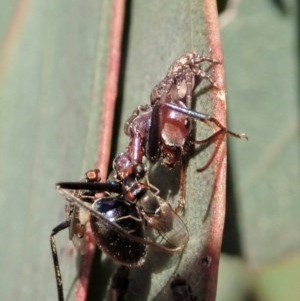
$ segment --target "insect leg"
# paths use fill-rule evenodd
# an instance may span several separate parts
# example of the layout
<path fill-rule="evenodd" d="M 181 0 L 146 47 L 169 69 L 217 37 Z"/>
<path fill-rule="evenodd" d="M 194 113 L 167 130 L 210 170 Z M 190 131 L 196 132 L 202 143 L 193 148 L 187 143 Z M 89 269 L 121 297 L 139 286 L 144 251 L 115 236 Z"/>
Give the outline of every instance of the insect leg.
<path fill-rule="evenodd" d="M 55 227 L 52 231 L 50 235 L 50 240 L 51 250 L 53 261 L 55 272 L 55 276 L 57 285 L 58 299 L 60 301 L 64 301 L 63 286 L 61 273 L 59 263 L 56 245 L 54 238 L 55 235 L 59 232 L 69 227 L 70 225 L 70 220 L 66 220 Z"/>
<path fill-rule="evenodd" d="M 204 143 L 208 143 L 212 141 L 211 137 L 214 136 L 213 139 L 214 140 L 218 139 L 218 141 L 213 152 L 213 153 L 205 165 L 197 169 L 197 172 L 201 172 L 207 169 L 213 161 L 221 145 L 225 132 L 221 130 L 215 133 L 215 134 L 204 140 L 198 141 L 194 141 L 192 142 L 197 144 Z M 224 134 L 221 136 L 219 135 Z"/>
<path fill-rule="evenodd" d="M 175 207 L 175 212 L 176 214 L 185 208 L 185 198 L 186 180 L 186 171 L 187 165 L 184 161 L 184 159 L 183 158 L 180 167 L 180 180 L 179 201 L 176 208 Z"/>
<path fill-rule="evenodd" d="M 106 182 L 61 182 L 56 184 L 57 189 L 76 190 L 86 190 L 92 192 L 103 192 L 107 191 L 108 192 L 112 192 L 121 193 L 122 191 L 122 187 L 120 183 L 116 181 L 110 181 Z"/>
<path fill-rule="evenodd" d="M 239 134 L 231 131 L 229 130 L 225 127 L 215 118 L 207 114 L 202 113 L 174 105 L 170 103 L 165 103 L 164 105 L 178 112 L 205 123 L 205 124 L 209 124 L 209 122 L 213 123 L 220 128 L 220 130 L 211 136 L 214 138 L 224 132 L 227 134 L 236 138 L 243 139 L 248 139 L 247 135 L 244 133 Z M 211 140 L 210 136 L 208 139 Z"/>
<path fill-rule="evenodd" d="M 205 61 L 208 62 L 215 64 L 221 64 L 221 62 L 211 57 L 203 55 L 197 55 L 197 57 L 195 59 L 195 64 L 198 64 Z"/>
<path fill-rule="evenodd" d="M 148 159 L 152 162 L 156 162 L 159 160 L 160 156 L 161 149 L 160 144 L 161 140 L 160 133 L 160 105 L 153 105 L 153 109 L 151 117 L 151 125 L 150 125 L 148 137 L 146 147 L 146 155 Z"/>

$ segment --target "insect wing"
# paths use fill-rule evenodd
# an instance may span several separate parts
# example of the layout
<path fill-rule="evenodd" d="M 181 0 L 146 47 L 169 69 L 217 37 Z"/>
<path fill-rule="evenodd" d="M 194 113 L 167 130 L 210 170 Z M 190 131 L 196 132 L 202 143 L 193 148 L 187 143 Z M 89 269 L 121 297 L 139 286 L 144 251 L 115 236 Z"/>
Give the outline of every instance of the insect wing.
<path fill-rule="evenodd" d="M 167 202 L 160 199 L 161 215 L 157 220 L 156 226 L 154 226 L 161 238 L 160 244 L 165 248 L 166 248 L 171 252 L 175 252 L 183 249 L 188 242 L 189 236 L 187 228 L 185 224 L 182 219 L 178 216 Z"/>
<path fill-rule="evenodd" d="M 85 224 L 81 224 L 79 220 L 77 220 L 76 213 L 78 213 L 79 209 L 78 207 L 70 203 L 67 203 L 66 208 L 66 212 L 71 220 L 69 228 L 69 239 L 72 240 L 73 244 L 77 250 L 80 254 L 84 254 L 85 250 L 85 241 L 84 236 L 85 228 Z M 79 227 L 81 233 L 79 233 Z"/>
<path fill-rule="evenodd" d="M 173 219 L 172 224 L 172 229 L 169 224 L 167 230 L 161 221 L 159 229 L 155 228 L 159 232 L 160 239 L 146 238 L 144 239 L 131 234 L 125 230 L 117 224 L 107 219 L 100 213 L 93 208 L 88 204 L 84 202 L 70 191 L 57 186 L 57 191 L 64 196 L 65 200 L 74 205 L 87 211 L 93 216 L 98 219 L 102 222 L 104 227 L 111 228 L 119 232 L 119 234 L 123 236 L 138 242 L 142 244 L 146 244 L 158 248 L 167 252 L 173 252 L 180 251 L 184 247 L 188 240 L 188 233 L 187 229 L 185 225 L 178 215 L 173 211 L 167 202 L 162 202 L 163 207 Z"/>

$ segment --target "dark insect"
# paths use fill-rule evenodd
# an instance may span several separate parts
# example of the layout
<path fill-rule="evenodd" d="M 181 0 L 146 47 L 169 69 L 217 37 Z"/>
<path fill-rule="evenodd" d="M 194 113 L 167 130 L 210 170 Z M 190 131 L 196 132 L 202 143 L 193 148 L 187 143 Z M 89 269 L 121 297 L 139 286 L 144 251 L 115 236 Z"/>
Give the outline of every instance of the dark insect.
<path fill-rule="evenodd" d="M 198 298 L 194 296 L 193 297 L 191 288 L 186 279 L 180 276 L 181 275 L 176 275 L 174 279 L 171 281 L 170 286 L 171 291 L 172 295 L 173 301 L 196 301 L 197 299 Z"/>
<path fill-rule="evenodd" d="M 130 177 L 125 178 L 123 182 L 113 181 L 100 182 L 99 170 L 93 170 L 86 173 L 85 182 L 63 182 L 57 184 L 57 189 L 64 196 L 68 203 L 66 209 L 66 220 L 53 229 L 50 236 L 52 254 L 55 270 L 59 300 L 64 301 L 62 281 L 54 237 L 59 232 L 64 229 L 69 228 L 70 237 L 81 250 L 85 233 L 86 223 L 90 222 L 97 246 L 110 258 L 121 265 L 130 267 L 143 265 L 146 257 L 148 244 L 167 252 L 174 252 L 182 250 L 188 241 L 188 232 L 184 223 L 175 213 L 167 202 L 151 191 L 151 187 Z M 149 238 L 145 233 L 153 229 L 155 238 Z M 105 196 L 99 197 L 99 193 L 105 193 Z"/>

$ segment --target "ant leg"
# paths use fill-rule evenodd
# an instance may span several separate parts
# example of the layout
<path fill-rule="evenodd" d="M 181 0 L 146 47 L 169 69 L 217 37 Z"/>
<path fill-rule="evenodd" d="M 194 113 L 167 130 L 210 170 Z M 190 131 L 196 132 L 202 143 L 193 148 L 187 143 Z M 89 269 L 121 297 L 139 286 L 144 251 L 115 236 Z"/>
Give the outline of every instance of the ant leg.
<path fill-rule="evenodd" d="M 214 87 L 218 88 L 218 87 L 214 78 L 209 74 L 205 71 L 201 70 L 200 67 L 196 67 L 195 65 L 195 67 L 193 70 L 193 71 L 200 79 L 204 78 L 208 80 Z M 206 61 L 207 62 L 209 62 L 213 64 L 221 64 L 221 62 L 214 59 L 210 57 L 206 56 L 202 56 L 198 55 L 199 56 L 195 59 L 195 63 L 199 64 Z"/>
<path fill-rule="evenodd" d="M 215 64 L 219 64 L 223 63 L 219 61 L 214 59 L 211 57 L 203 55 L 197 55 L 199 56 L 195 59 L 195 63 L 198 64 L 205 61 Z"/>
<path fill-rule="evenodd" d="M 214 142 L 217 138 L 218 140 L 218 142 L 213 152 L 213 153 L 205 165 L 197 169 L 197 172 L 202 172 L 208 168 L 210 166 L 214 159 L 216 155 L 217 154 L 223 140 L 225 134 L 227 134 L 224 131 L 220 130 L 219 131 L 215 133 L 215 134 L 204 140 L 198 141 L 192 141 L 197 144 L 204 143 L 208 143 L 212 141 L 210 138 L 213 138 Z M 219 135 L 224 134 L 221 136 Z M 213 136 L 215 137 L 212 137 Z"/>
<path fill-rule="evenodd" d="M 226 134 L 226 129 L 221 129 L 219 130 L 207 138 L 202 140 L 192 140 L 192 143 L 195 144 L 208 144 L 215 141 L 220 135 L 225 134 Z"/>
<path fill-rule="evenodd" d="M 243 139 L 244 139 L 248 140 L 248 136 L 244 133 L 239 134 L 231 131 L 229 130 L 225 127 L 215 118 L 211 116 L 207 115 L 210 118 L 207 120 L 213 123 L 219 127 L 221 129 L 227 134 L 236 138 Z"/>
<path fill-rule="evenodd" d="M 169 103 L 165 103 L 164 105 L 178 112 L 205 123 L 206 125 L 210 122 L 214 123 L 214 124 L 220 128 L 220 131 L 224 132 L 227 134 L 236 138 L 249 140 L 246 134 L 244 133 L 239 134 L 231 131 L 229 130 L 225 127 L 215 118 L 207 114 L 202 113 L 184 108 L 183 107 L 179 107 L 173 104 Z"/>
<path fill-rule="evenodd" d="M 55 235 L 59 232 L 69 227 L 70 225 L 70 220 L 67 220 L 61 223 L 53 229 L 50 235 L 50 240 L 51 250 L 53 261 L 55 272 L 55 276 L 57 285 L 58 299 L 60 301 L 64 301 L 63 286 L 61 273 L 59 263 L 56 245 L 54 238 Z"/>
<path fill-rule="evenodd" d="M 107 182 L 62 182 L 56 183 L 56 189 L 60 192 L 64 190 L 87 190 L 93 192 L 114 192 L 119 193 L 122 191 L 122 187 L 120 183 L 117 181 L 111 181 Z"/>
<path fill-rule="evenodd" d="M 207 73 L 207 72 L 200 69 L 199 68 L 196 74 L 200 79 L 206 79 L 210 82 L 213 87 L 218 88 L 219 88 L 218 85 L 217 85 L 215 80 L 211 74 Z"/>
<path fill-rule="evenodd" d="M 192 91 L 194 86 L 193 81 L 192 73 L 188 71 L 185 77 L 186 84 L 187 88 L 186 95 L 186 104 L 189 109 L 192 107 Z"/>
<path fill-rule="evenodd" d="M 152 189 L 154 194 L 157 195 L 159 195 L 160 191 L 157 187 L 151 184 L 149 180 L 148 174 L 146 174 L 144 178 L 145 178 L 146 185 Z"/>
<path fill-rule="evenodd" d="M 145 148 L 146 156 L 151 162 L 157 162 L 159 159 L 161 155 L 161 149 L 160 128 L 160 116 L 159 112 L 160 108 L 159 105 L 154 104 L 153 106 L 151 118 L 151 123 L 148 134 L 146 146 Z"/>
<path fill-rule="evenodd" d="M 186 169 L 187 165 L 184 161 L 183 159 L 182 159 L 180 171 L 180 198 L 176 208 L 175 209 L 175 213 L 178 214 L 179 212 L 184 210 L 185 206 L 185 197 L 186 179 Z"/>

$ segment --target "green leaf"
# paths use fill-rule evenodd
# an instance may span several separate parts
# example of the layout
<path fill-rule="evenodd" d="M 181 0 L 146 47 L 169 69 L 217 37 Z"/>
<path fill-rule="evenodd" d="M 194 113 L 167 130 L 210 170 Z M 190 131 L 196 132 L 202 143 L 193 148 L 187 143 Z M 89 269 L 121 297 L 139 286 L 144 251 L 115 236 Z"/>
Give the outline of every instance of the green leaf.
<path fill-rule="evenodd" d="M 1 82 L 0 99 L 1 103 L 0 122 L 0 159 L 1 169 L 0 178 L 1 212 L 0 225 L 3 244 L 0 253 L 0 261 L 2 268 L 0 279 L 2 287 L 0 295 L 2 300 L 55 300 L 57 297 L 53 267 L 50 250 L 49 238 L 52 228 L 64 219 L 64 201 L 55 190 L 55 183 L 62 180 L 78 180 L 86 169 L 94 166 L 97 154 L 99 122 L 101 110 L 100 104 L 104 79 L 100 72 L 106 68 L 107 29 L 110 1 L 93 1 L 86 5 L 83 1 L 53 1 L 39 2 L 21 1 L 17 2 L 6 25 L 2 23 L 4 35 L 1 46 L 0 77 Z M 70 291 L 70 287 L 78 273 L 78 267 L 76 263 L 77 253 L 68 242 L 68 232 L 58 235 L 57 244 L 62 270 L 66 296 Z"/>
<path fill-rule="evenodd" d="M 227 93 L 229 101 L 229 126 L 236 130 L 241 129 L 249 134 L 249 140 L 246 144 L 230 139 L 229 152 L 232 179 L 229 194 L 231 195 L 228 215 L 236 219 L 236 224 L 230 220 L 225 230 L 224 251 L 242 257 L 250 269 L 277 266 L 282 259 L 288 260 L 300 246 L 300 238 L 297 230 L 300 226 L 300 191 L 299 187 L 300 169 L 299 155 L 300 151 L 299 118 L 299 51 L 297 42 L 298 30 L 297 1 L 256 1 L 243 1 L 221 16 L 222 23 L 227 25 L 222 29 L 222 35 L 226 75 Z M 277 279 L 274 283 L 264 287 L 264 295 L 258 300 L 269 300 L 281 281 Z M 245 296 L 249 296 L 249 288 L 244 293 L 244 297 L 234 299 L 221 293 L 219 300 L 245 300 Z M 290 291 L 285 297 L 281 295 L 281 300 L 297 300 L 292 298 L 298 291 Z M 228 277 L 218 279 L 223 287 L 228 282 Z M 282 272 L 282 284 L 287 278 Z M 229 269 L 225 275 L 236 272 Z M 251 282 L 248 286 L 253 290 Z"/>
<path fill-rule="evenodd" d="M 0 66 L 1 91 L 0 134 L 0 165 L 1 216 L 0 226 L 3 243 L 0 253 L 0 263 L 5 273 L 1 273 L 1 300 L 55 300 L 56 296 L 54 275 L 49 244 L 50 230 L 64 219 L 64 200 L 56 193 L 54 183 L 63 180 L 78 180 L 87 169 L 94 167 L 98 159 L 99 129 L 103 107 L 102 99 L 107 63 L 111 19 L 113 15 L 111 1 L 94 1 L 84 2 L 75 0 L 44 2 L 18 1 L 6 23 L 1 22 L 3 35 Z M 123 132 L 123 124 L 137 105 L 149 103 L 150 92 L 157 82 L 163 78 L 172 62 L 185 51 L 192 50 L 221 59 L 215 4 L 211 1 L 155 1 L 148 2 L 142 1 L 129 2 L 130 17 L 125 25 L 128 35 L 127 53 L 123 53 L 124 65 L 121 91 L 116 120 L 119 127 L 115 136 L 115 153 L 122 152 L 129 141 Z M 189 161 L 187 176 L 185 221 L 189 230 L 190 238 L 188 245 L 182 254 L 169 255 L 151 249 L 145 267 L 130 272 L 130 286 L 128 297 L 137 300 L 171 300 L 170 282 L 177 273 L 188 281 L 193 295 L 199 299 L 214 300 L 224 215 L 226 153 L 225 142 L 220 148 L 212 165 L 203 172 L 197 174 L 196 169 L 204 165 L 212 155 L 215 145 L 211 145 Z M 57 235 L 57 245 L 66 295 L 72 301 L 74 285 L 80 269 L 77 254 L 73 247 L 67 244 L 68 233 Z M 225 114 L 224 92 L 208 88 L 208 84 L 203 80 L 197 95 L 196 110 L 214 115 L 225 125 Z M 161 194 L 176 207 L 179 197 L 178 171 L 161 170 L 150 175 L 151 180 L 160 188 Z M 209 136 L 214 130 L 202 124 L 197 124 L 197 139 Z M 222 65 L 210 69 L 222 88 Z M 103 270 L 98 282 L 107 286 L 110 270 Z M 110 291 L 106 297 L 110 301 Z"/>
<path fill-rule="evenodd" d="M 224 213 L 225 150 L 221 147 L 218 158 L 211 167 L 201 173 L 197 173 L 196 169 L 204 165 L 209 159 L 214 149 L 214 144 L 212 146 L 191 159 L 187 173 L 186 202 L 186 209 L 184 219 L 190 232 L 190 240 L 183 254 L 175 254 L 171 256 L 155 250 L 151 250 L 144 266 L 137 269 L 132 269 L 129 276 L 130 282 L 127 300 L 172 300 L 170 283 L 176 274 L 184 277 L 191 286 L 192 294 L 200 299 L 213 300 L 217 278 L 218 260 L 222 234 Z M 148 104 L 151 90 L 165 75 L 171 63 L 186 50 L 195 50 L 200 53 L 214 56 L 218 54 L 221 60 L 220 47 L 209 40 L 217 39 L 218 26 L 212 16 L 207 16 L 209 12 L 215 14 L 213 3 L 207 4 L 201 1 L 191 1 L 187 4 L 181 1 L 168 2 L 164 1 L 157 1 L 145 2 L 137 1 L 132 3 L 129 17 L 125 25 L 129 31 L 123 90 L 121 124 L 118 134 L 118 144 L 116 153 L 123 151 L 128 143 L 128 137 L 124 136 L 123 125 L 136 107 L 141 104 Z M 158 171 L 150 173 L 150 179 L 161 191 L 161 195 L 167 199 L 175 206 L 179 199 L 179 170 L 170 171 L 159 167 Z M 212 114 L 214 104 L 218 110 L 219 118 L 224 118 L 224 111 L 223 102 L 214 94 L 207 89 L 208 83 L 203 81 L 196 103 L 196 109 L 202 112 Z M 212 133 L 211 129 L 202 124 L 197 124 L 197 137 L 206 137 Z M 220 69 L 213 75 L 223 77 Z M 212 46 L 214 52 L 208 53 Z M 213 37 L 212 28 L 216 31 Z"/>

